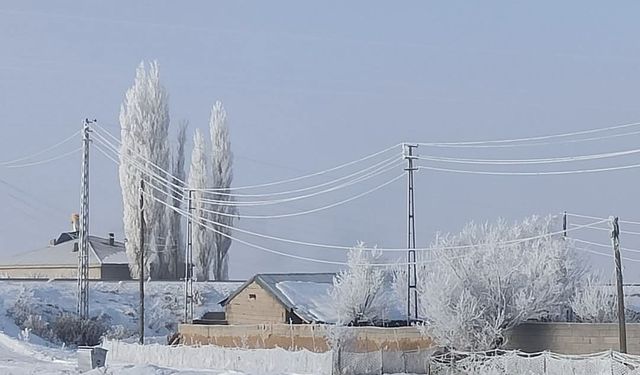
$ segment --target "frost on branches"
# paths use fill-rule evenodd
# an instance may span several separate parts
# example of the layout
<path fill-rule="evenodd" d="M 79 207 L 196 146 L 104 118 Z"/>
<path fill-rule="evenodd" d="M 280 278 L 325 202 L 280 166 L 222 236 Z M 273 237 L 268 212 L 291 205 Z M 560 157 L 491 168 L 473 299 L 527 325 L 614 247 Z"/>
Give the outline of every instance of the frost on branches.
<path fill-rule="evenodd" d="M 338 324 L 347 325 L 373 324 L 381 320 L 384 315 L 385 309 L 383 298 L 383 287 L 385 275 L 383 268 L 374 265 L 380 261 L 382 253 L 377 250 L 365 249 L 364 243 L 358 243 L 356 247 L 349 250 L 347 264 L 347 268 L 339 272 L 333 279 L 333 287 L 330 292 L 338 314 Z"/>
<path fill-rule="evenodd" d="M 579 321 L 591 323 L 608 323 L 617 321 L 617 297 L 615 288 L 610 281 L 605 281 L 604 278 L 592 277 L 588 277 L 576 292 L 575 296 L 571 299 L 570 306 Z"/>
<path fill-rule="evenodd" d="M 559 314 L 562 309 L 568 306 L 569 301 L 585 273 L 585 266 L 575 255 L 569 243 L 560 234 L 549 235 L 558 231 L 559 226 L 555 217 L 532 217 L 510 225 L 504 219 L 491 224 L 469 224 L 457 235 L 439 236 L 428 252 L 421 252 L 419 259 L 433 262 L 419 262 L 417 286 L 419 295 L 419 315 L 425 322 L 422 331 L 432 337 L 441 345 L 461 350 L 485 350 L 498 347 L 504 344 L 503 332 L 529 319 L 538 319 Z"/>
<path fill-rule="evenodd" d="M 168 131 L 169 123 L 168 97 L 165 88 L 160 84 L 158 65 L 154 61 L 147 69 L 142 62 L 137 70 L 133 86 L 127 91 L 120 112 L 121 137 L 122 141 L 119 172 L 124 208 L 123 218 L 126 241 L 126 250 L 132 276 L 137 277 L 140 268 L 139 259 L 139 232 L 140 224 L 138 206 L 140 181 L 145 180 L 146 192 L 153 197 L 145 199 L 144 215 L 147 226 L 145 234 L 149 247 L 144 249 L 145 272 L 155 278 L 163 277 L 167 272 L 166 258 L 157 256 L 158 249 L 164 247 L 164 235 L 166 231 L 165 208 L 161 202 L 166 201 L 166 189 L 149 177 L 149 170 L 163 178 L 168 178 L 160 169 L 167 171 L 169 167 Z M 152 183 L 157 189 L 151 188 Z"/>
<path fill-rule="evenodd" d="M 167 208 L 168 222 L 168 229 L 167 236 L 164 247 L 164 252 L 167 256 L 166 261 L 169 275 L 176 280 L 180 278 L 182 267 L 184 263 L 183 242 L 181 223 L 182 216 L 177 210 Z M 185 181 L 185 152 L 186 132 L 188 123 L 186 121 L 181 123 L 177 135 L 177 145 L 175 150 L 172 154 L 172 183 L 174 187 L 180 186 L 181 181 Z M 171 192 L 171 198 L 169 204 L 175 209 L 180 210 L 182 205 L 183 191 L 174 188 Z"/>
<path fill-rule="evenodd" d="M 194 190 L 192 194 L 192 204 L 194 217 L 192 250 L 193 250 L 195 276 L 197 280 L 209 280 L 209 276 L 212 264 L 213 232 L 206 227 L 210 225 L 207 221 L 210 209 L 208 204 L 203 200 L 204 196 L 204 192 L 197 189 L 204 189 L 209 187 L 210 175 L 207 160 L 207 149 L 205 140 L 200 130 L 196 128 L 194 138 L 194 143 L 188 180 L 188 186 Z"/>
<path fill-rule="evenodd" d="M 213 233 L 214 243 L 213 280 L 228 280 L 228 253 L 231 243 L 231 230 L 238 210 L 233 204 L 233 197 L 229 195 L 231 185 L 233 178 L 233 155 L 231 151 L 230 137 L 226 119 L 226 112 L 221 102 L 217 101 L 212 108 L 210 120 L 210 131 L 212 150 L 211 166 L 213 187 L 217 191 L 211 195 L 216 203 L 212 203 L 212 213 L 211 217 L 215 230 Z"/>

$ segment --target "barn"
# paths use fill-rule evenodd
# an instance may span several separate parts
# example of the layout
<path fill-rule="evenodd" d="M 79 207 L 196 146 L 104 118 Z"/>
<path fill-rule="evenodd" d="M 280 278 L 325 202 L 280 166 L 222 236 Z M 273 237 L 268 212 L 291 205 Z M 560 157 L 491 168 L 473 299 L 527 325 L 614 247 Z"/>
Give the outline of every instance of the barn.
<path fill-rule="evenodd" d="M 0 278 L 7 279 L 76 279 L 78 272 L 78 232 L 63 232 L 55 239 L 48 246 L 19 254 L 0 260 Z M 89 236 L 89 279 L 94 280 L 126 280 L 131 279 L 128 266 L 128 260 L 125 253 L 124 243 L 115 240 L 114 236 L 111 232 L 107 238 Z"/>
<path fill-rule="evenodd" d="M 283 273 L 279 274 L 256 274 L 227 298 L 219 303 L 224 307 L 226 323 L 231 325 L 254 324 L 276 324 L 280 323 L 293 324 L 318 323 L 333 323 L 337 321 L 337 316 L 330 300 L 329 291 L 333 284 L 334 273 Z"/>

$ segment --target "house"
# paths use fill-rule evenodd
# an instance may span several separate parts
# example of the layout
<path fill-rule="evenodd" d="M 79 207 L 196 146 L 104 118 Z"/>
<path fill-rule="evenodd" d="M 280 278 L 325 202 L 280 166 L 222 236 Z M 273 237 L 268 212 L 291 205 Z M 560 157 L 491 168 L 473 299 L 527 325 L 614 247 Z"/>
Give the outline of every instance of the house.
<path fill-rule="evenodd" d="M 276 323 L 288 323 L 297 324 L 318 322 L 319 323 L 333 323 L 337 321 L 337 315 L 330 302 L 329 291 L 333 284 L 334 273 L 285 273 L 281 274 L 256 274 L 227 298 L 219 303 L 225 308 L 226 323 L 231 325 Z"/>
<path fill-rule="evenodd" d="M 0 260 L 0 278 L 9 279 L 76 279 L 78 272 L 78 232 L 63 232 L 46 247 L 19 254 Z M 131 279 L 128 266 L 128 261 L 125 251 L 124 243 L 115 240 L 113 233 L 109 233 L 108 239 L 95 236 L 89 236 L 89 280 L 126 280 Z"/>

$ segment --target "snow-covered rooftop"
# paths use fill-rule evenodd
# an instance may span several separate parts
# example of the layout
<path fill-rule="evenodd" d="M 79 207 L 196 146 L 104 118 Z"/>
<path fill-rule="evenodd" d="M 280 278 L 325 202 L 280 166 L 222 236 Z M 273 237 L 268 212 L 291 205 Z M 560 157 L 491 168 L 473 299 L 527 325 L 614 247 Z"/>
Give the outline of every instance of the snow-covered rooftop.
<path fill-rule="evenodd" d="M 58 240 L 57 244 L 0 259 L 0 266 L 27 266 L 36 265 L 77 266 L 78 262 L 78 253 L 76 249 L 77 238 L 66 233 L 63 233 Z M 89 236 L 89 265 L 118 264 L 128 264 L 128 260 L 126 256 L 124 244 L 115 240 L 113 245 L 109 244 L 109 239 L 93 236 Z M 58 241 L 64 237 L 63 243 Z"/>

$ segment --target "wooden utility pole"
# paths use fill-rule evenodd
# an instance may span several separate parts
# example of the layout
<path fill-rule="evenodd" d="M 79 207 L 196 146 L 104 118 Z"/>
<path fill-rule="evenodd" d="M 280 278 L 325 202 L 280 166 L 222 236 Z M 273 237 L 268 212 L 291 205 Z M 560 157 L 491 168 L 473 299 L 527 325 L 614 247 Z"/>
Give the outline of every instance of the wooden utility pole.
<path fill-rule="evenodd" d="M 144 329 L 145 325 L 144 320 L 144 252 L 145 241 L 144 236 L 145 231 L 144 208 L 144 180 L 141 180 L 140 187 L 140 201 L 139 205 L 140 215 L 140 227 L 139 262 L 139 296 L 140 300 L 139 313 L 139 343 L 144 345 Z"/>
<path fill-rule="evenodd" d="M 626 332 L 625 310 L 624 301 L 623 279 L 621 261 L 619 246 L 619 232 L 618 217 L 614 217 L 611 222 L 612 230 L 611 236 L 615 260 L 616 277 L 617 297 L 618 314 L 619 334 L 619 340 L 620 352 L 627 353 Z"/>

